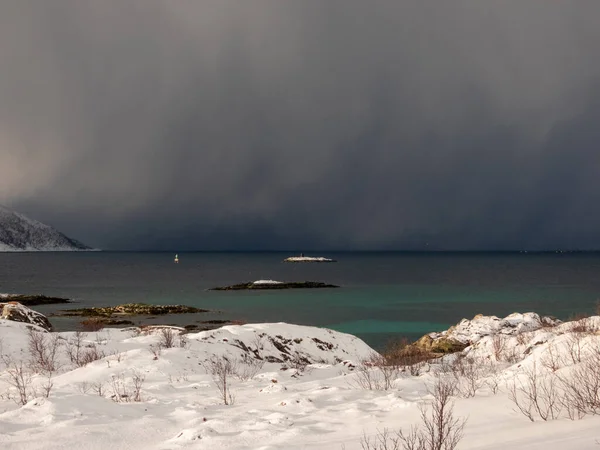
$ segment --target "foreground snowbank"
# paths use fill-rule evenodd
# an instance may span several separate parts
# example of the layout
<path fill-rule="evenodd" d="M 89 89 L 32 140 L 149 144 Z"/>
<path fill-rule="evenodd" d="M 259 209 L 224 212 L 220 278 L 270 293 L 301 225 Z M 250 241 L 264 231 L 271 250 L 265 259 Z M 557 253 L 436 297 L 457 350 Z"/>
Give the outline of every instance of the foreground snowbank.
<path fill-rule="evenodd" d="M 30 361 L 28 325 L 0 319 L 0 358 L 0 448 L 5 449 L 46 449 L 71 448 L 100 449 L 341 449 L 361 449 L 361 435 L 376 436 L 377 430 L 405 428 L 418 422 L 419 406 L 432 398 L 426 390 L 441 376 L 451 376 L 448 367 L 459 359 L 476 361 L 472 366 L 496 368 L 479 372 L 474 396 L 467 398 L 457 393 L 455 415 L 468 418 L 460 449 L 587 449 L 598 448 L 600 417 L 591 415 L 571 422 L 562 412 L 556 420 L 543 421 L 534 413 L 534 424 L 520 413 L 509 399 L 511 383 L 520 379 L 526 387 L 525 371 L 535 369 L 542 380 L 556 373 L 567 378 L 598 348 L 596 331 L 600 326 L 600 318 L 591 318 L 582 323 L 567 323 L 535 329 L 525 326 L 509 327 L 521 331 L 510 334 L 482 333 L 479 327 L 471 326 L 474 335 L 457 334 L 473 342 L 462 352 L 422 366 L 416 377 L 406 371 L 396 373 L 392 388 L 386 391 L 362 389 L 357 381 L 363 372 L 356 364 L 373 353 L 371 348 L 353 336 L 324 329 L 279 323 L 235 326 L 181 336 L 178 329 L 167 327 L 146 329 L 108 329 L 83 336 L 72 333 L 42 333 L 46 338 L 58 338 L 58 370 L 50 377 L 53 385 L 49 398 L 42 396 L 47 379 L 42 373 L 32 375 L 31 388 L 37 391 L 23 407 L 6 397 L 15 395 L 8 370 L 18 361 Z M 237 375 L 228 378 L 233 404 L 225 405 L 210 373 L 211 361 L 224 360 L 238 363 Z M 97 352 L 100 359 L 79 366 L 68 357 L 68 348 L 72 354 L 79 338 L 81 352 Z M 549 354 L 561 355 L 556 371 L 549 370 Z M 172 338 L 171 349 L 159 346 Z"/>

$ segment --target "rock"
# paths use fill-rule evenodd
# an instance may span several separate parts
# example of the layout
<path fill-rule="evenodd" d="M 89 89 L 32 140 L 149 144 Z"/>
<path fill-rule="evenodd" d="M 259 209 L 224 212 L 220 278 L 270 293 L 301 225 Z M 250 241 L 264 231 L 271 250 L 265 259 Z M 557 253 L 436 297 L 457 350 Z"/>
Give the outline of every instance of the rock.
<path fill-rule="evenodd" d="M 26 306 L 42 305 L 53 304 L 59 304 L 70 303 L 71 301 L 65 298 L 48 296 L 42 295 L 34 295 L 12 294 L 0 294 L 0 299 L 4 299 L 8 301 L 13 301 L 18 302 Z"/>
<path fill-rule="evenodd" d="M 2 319 L 31 324 L 36 325 L 48 331 L 52 331 L 52 327 L 49 321 L 44 315 L 25 306 L 17 302 L 11 301 L 4 303 L 0 303 L 0 309 L 1 313 L 0 318 Z"/>
<path fill-rule="evenodd" d="M 435 339 L 429 334 L 424 336 L 414 343 L 413 345 L 424 351 L 435 354 L 445 354 L 458 352 L 464 350 L 467 346 L 467 344 L 461 342 L 451 338 L 440 337 Z"/>
<path fill-rule="evenodd" d="M 319 288 L 339 288 L 339 286 L 321 282 L 305 281 L 303 282 L 278 282 L 264 283 L 250 282 L 244 283 L 221 287 L 216 287 L 209 290 L 258 290 L 281 289 Z"/>
<path fill-rule="evenodd" d="M 309 262 L 307 263 L 314 262 L 319 263 L 336 262 L 335 260 L 323 257 L 309 257 L 302 256 L 298 257 L 289 257 L 283 260 L 285 262 L 304 263 Z"/>
<path fill-rule="evenodd" d="M 153 305 L 138 303 L 132 303 L 109 307 L 98 307 L 62 310 L 53 315 L 60 316 L 104 317 L 108 318 L 116 316 L 151 315 L 182 314 L 193 313 L 203 313 L 209 311 L 185 305 Z"/>
<path fill-rule="evenodd" d="M 498 334 L 509 336 L 539 329 L 543 327 L 554 327 L 562 322 L 550 316 L 540 317 L 537 313 L 529 312 L 527 313 L 513 313 L 502 319 L 495 316 L 476 315 L 472 320 L 464 319 L 456 325 L 451 327 L 447 331 L 429 333 L 420 338 L 414 345 L 434 353 L 452 353 L 461 351 L 485 337 Z"/>

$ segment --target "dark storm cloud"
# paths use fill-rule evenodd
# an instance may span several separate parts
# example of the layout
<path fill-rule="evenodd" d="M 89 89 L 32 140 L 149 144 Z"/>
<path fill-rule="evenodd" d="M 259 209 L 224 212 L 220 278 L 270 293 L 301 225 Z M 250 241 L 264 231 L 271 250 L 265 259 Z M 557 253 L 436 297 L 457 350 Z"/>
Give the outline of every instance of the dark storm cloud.
<path fill-rule="evenodd" d="M 600 5 L 597 1 L 565 2 L 281 1 L 7 0 L 0 7 L 0 200 L 91 244 L 111 248 L 203 249 L 300 248 L 489 248 L 600 247 L 600 149 L 600 61 L 596 56 L 600 38 Z"/>

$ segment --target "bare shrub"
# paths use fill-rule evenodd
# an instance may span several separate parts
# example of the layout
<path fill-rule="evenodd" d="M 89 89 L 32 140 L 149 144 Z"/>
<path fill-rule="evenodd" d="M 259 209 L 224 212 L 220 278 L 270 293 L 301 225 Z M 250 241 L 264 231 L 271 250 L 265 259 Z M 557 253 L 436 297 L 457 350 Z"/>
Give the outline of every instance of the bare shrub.
<path fill-rule="evenodd" d="M 0 361 L 4 363 L 8 358 L 8 356 L 4 354 L 4 342 L 1 336 L 0 337 Z"/>
<path fill-rule="evenodd" d="M 583 313 L 579 313 L 569 318 L 570 326 L 570 331 L 579 333 L 588 334 L 595 332 L 595 327 L 593 327 L 593 323 L 590 319 L 589 314 Z"/>
<path fill-rule="evenodd" d="M 553 372 L 555 372 L 564 366 L 565 364 L 563 357 L 560 351 L 557 351 L 553 343 L 549 343 L 546 350 L 543 355 L 540 361 L 542 366 Z"/>
<path fill-rule="evenodd" d="M 47 373 L 45 377 L 45 381 L 41 384 L 42 394 L 45 398 L 49 398 L 52 390 L 54 386 L 54 383 L 52 378 L 51 373 Z"/>
<path fill-rule="evenodd" d="M 566 334 L 567 338 L 566 339 L 567 344 L 568 354 L 573 364 L 581 363 L 582 359 L 583 341 L 587 335 L 585 332 L 577 331 L 572 331 Z"/>
<path fill-rule="evenodd" d="M 96 318 L 88 318 L 90 319 L 83 320 L 80 324 L 82 328 L 83 331 L 88 332 L 96 332 L 100 331 L 104 329 L 105 325 L 102 319 Z"/>
<path fill-rule="evenodd" d="M 118 403 L 123 402 L 130 402 L 130 395 L 125 381 L 124 374 L 122 373 L 118 375 L 112 375 L 110 382 L 110 387 L 112 391 L 112 395 L 110 397 L 113 401 Z"/>
<path fill-rule="evenodd" d="M 516 377 L 509 386 L 509 399 L 514 403 L 518 410 L 531 421 L 535 421 L 535 412 L 544 422 L 549 419 L 553 420 L 559 417 L 562 406 L 559 396 L 557 377 L 552 373 L 546 376 L 542 376 L 538 373 L 535 360 L 531 367 L 524 369 L 522 373 L 525 379 L 524 382 L 520 377 Z"/>
<path fill-rule="evenodd" d="M 438 378 L 432 388 L 427 390 L 434 397 L 430 405 L 419 405 L 421 423 L 419 427 L 411 427 L 407 433 L 401 430 L 393 433 L 386 429 L 379 431 L 375 437 L 370 440 L 365 434 L 361 440 L 362 450 L 454 450 L 462 438 L 467 419 L 454 417 L 454 405 L 451 399 L 455 388 L 453 381 L 442 378 Z"/>
<path fill-rule="evenodd" d="M 468 356 L 458 355 L 450 365 L 450 370 L 456 381 L 457 394 L 465 398 L 474 397 L 479 389 L 485 385 L 485 381 L 484 377 L 488 374 L 489 368 L 488 364 L 484 360 Z"/>
<path fill-rule="evenodd" d="M 570 418 L 581 418 L 587 414 L 600 415 L 600 351 L 596 347 L 588 359 L 578 366 L 573 368 L 569 377 L 563 376 L 560 377 L 561 384 L 564 390 L 564 397 L 563 402 Z"/>
<path fill-rule="evenodd" d="M 8 384 L 17 392 L 8 392 L 7 397 L 16 403 L 24 406 L 29 400 L 35 396 L 32 386 L 32 377 L 31 373 L 22 361 L 16 362 L 12 361 L 5 357 L 4 359 L 7 366 L 6 371 L 8 375 Z"/>
<path fill-rule="evenodd" d="M 392 388 L 395 381 L 400 375 L 400 367 L 395 365 L 389 365 L 384 357 L 378 354 L 372 354 L 369 358 L 362 360 L 355 370 L 355 375 L 353 378 L 353 384 L 360 388 L 367 390 L 388 390 Z"/>
<path fill-rule="evenodd" d="M 113 401 L 118 403 L 129 402 L 138 402 L 142 401 L 141 392 L 142 387 L 146 377 L 140 372 L 134 369 L 130 380 L 126 380 L 124 373 L 120 373 L 119 375 L 112 375 L 110 383 L 112 394 L 110 397 Z M 103 395 L 101 387 L 97 391 L 98 395 Z"/>
<path fill-rule="evenodd" d="M 132 374 L 132 383 L 133 387 L 131 397 L 132 401 L 137 402 L 142 402 L 141 395 L 141 391 L 143 384 L 145 380 L 145 375 L 135 369 Z"/>
<path fill-rule="evenodd" d="M 464 429 L 467 420 L 454 417 L 454 405 L 451 398 L 455 389 L 451 381 L 437 378 L 435 385 L 428 392 L 434 397 L 429 409 L 423 406 L 420 408 L 421 414 L 423 448 L 427 450 L 454 450 L 462 438 Z"/>
<path fill-rule="evenodd" d="M 179 372 L 175 377 L 171 374 L 168 375 L 168 379 L 170 384 L 172 384 L 175 382 L 185 381 L 189 381 L 189 374 L 188 372 L 184 370 L 183 372 Z"/>
<path fill-rule="evenodd" d="M 100 332 L 99 330 L 95 335 L 95 343 L 99 346 L 106 345 L 108 342 L 108 336 L 106 332 L 107 331 Z"/>
<path fill-rule="evenodd" d="M 81 359 L 84 341 L 86 334 L 80 331 L 76 331 L 72 337 L 65 341 L 65 350 L 71 362 L 75 364 L 76 366 L 81 367 Z"/>
<path fill-rule="evenodd" d="M 104 387 L 104 383 L 100 382 L 96 382 L 92 384 L 91 388 L 93 392 L 97 395 L 101 397 L 104 397 L 105 390 Z"/>
<path fill-rule="evenodd" d="M 101 359 L 105 357 L 105 353 L 101 350 L 94 344 L 88 344 L 82 351 L 80 354 L 80 358 L 78 364 L 81 367 L 86 365 L 90 363 Z"/>
<path fill-rule="evenodd" d="M 264 360 L 253 358 L 249 354 L 244 353 L 239 363 L 235 365 L 236 369 L 235 376 L 241 381 L 246 381 L 251 379 L 258 374 L 265 364 Z"/>
<path fill-rule="evenodd" d="M 190 345 L 190 343 L 188 339 L 185 335 L 186 334 L 180 334 L 179 339 L 179 347 L 181 348 L 188 349 Z"/>
<path fill-rule="evenodd" d="M 83 381 L 85 382 L 79 382 L 77 386 L 80 393 L 85 395 L 91 390 L 92 386 L 90 383 Z"/>
<path fill-rule="evenodd" d="M 158 345 L 163 348 L 169 349 L 175 347 L 175 339 L 177 334 L 175 332 L 172 328 L 161 328 L 159 334 L 159 341 Z"/>
<path fill-rule="evenodd" d="M 520 333 L 516 335 L 517 344 L 523 346 L 527 344 L 528 340 L 529 337 L 527 333 Z"/>
<path fill-rule="evenodd" d="M 112 359 L 118 363 L 119 363 L 123 360 L 124 356 L 123 353 L 116 350 L 114 350 L 111 354 L 111 356 L 114 358 Z"/>
<path fill-rule="evenodd" d="M 162 347 L 159 345 L 155 345 L 151 344 L 149 347 L 150 351 L 153 355 L 153 360 L 158 360 L 158 359 L 161 355 L 162 351 Z"/>
<path fill-rule="evenodd" d="M 432 358 L 430 353 L 415 345 L 411 344 L 407 338 L 402 338 L 398 340 L 394 340 L 387 344 L 381 355 L 385 360 L 386 365 L 400 368 L 402 370 L 406 370 L 413 376 L 419 376 Z"/>
<path fill-rule="evenodd" d="M 492 350 L 496 361 L 502 361 L 505 356 L 505 350 L 507 342 L 506 337 L 497 333 L 492 336 Z"/>
<path fill-rule="evenodd" d="M 44 373 L 54 373 L 58 368 L 57 352 L 61 343 L 58 334 L 50 335 L 47 333 L 43 333 L 29 327 L 28 332 L 28 347 L 30 355 L 30 365 L 33 371 Z"/>
<path fill-rule="evenodd" d="M 222 400 L 225 405 L 232 405 L 236 399 L 231 392 L 230 385 L 230 378 L 235 375 L 238 370 L 234 361 L 231 360 L 224 356 L 222 357 L 213 356 L 203 364 L 206 371 L 211 375 L 212 379 L 220 394 Z"/>
<path fill-rule="evenodd" d="M 514 364 L 520 361 L 522 358 L 520 353 L 516 347 L 511 346 L 506 349 L 505 350 L 504 355 L 504 359 L 507 363 Z"/>
<path fill-rule="evenodd" d="M 364 434 L 360 441 L 361 447 L 364 450 L 398 450 L 406 447 L 401 447 L 402 443 L 402 440 L 398 432 L 391 432 L 387 427 L 382 430 L 378 431 L 376 435 L 372 438 Z M 417 450 L 419 447 L 415 447 Z"/>
<path fill-rule="evenodd" d="M 491 391 L 494 395 L 498 393 L 501 377 L 501 373 L 497 365 L 491 363 L 488 368 L 488 374 L 484 382 L 489 387 Z"/>

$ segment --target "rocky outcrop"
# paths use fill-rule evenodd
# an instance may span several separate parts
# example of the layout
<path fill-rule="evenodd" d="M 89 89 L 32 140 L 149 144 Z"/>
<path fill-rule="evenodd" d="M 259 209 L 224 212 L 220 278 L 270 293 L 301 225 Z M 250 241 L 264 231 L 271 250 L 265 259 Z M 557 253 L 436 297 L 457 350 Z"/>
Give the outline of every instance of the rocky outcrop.
<path fill-rule="evenodd" d="M 434 354 L 443 354 L 459 352 L 465 349 L 469 345 L 452 338 L 439 337 L 435 338 L 428 334 L 422 337 L 417 341 L 413 345 L 426 352 Z"/>
<path fill-rule="evenodd" d="M 0 303 L 0 319 L 8 320 L 36 325 L 48 331 L 52 331 L 52 327 L 49 321 L 44 315 L 25 306 L 17 302 L 12 301 L 4 303 Z"/>
<path fill-rule="evenodd" d="M 526 313 L 514 313 L 502 319 L 495 316 L 476 315 L 472 320 L 464 319 L 456 325 L 451 327 L 447 331 L 428 333 L 413 344 L 424 350 L 441 354 L 458 352 L 475 343 L 487 336 L 499 335 L 510 336 L 532 331 L 545 327 L 553 327 L 562 323 L 558 319 L 547 316 L 541 317 L 537 313 L 530 312 Z"/>
<path fill-rule="evenodd" d="M 301 256 L 297 257 L 289 257 L 283 260 L 286 262 L 303 263 L 307 263 L 314 262 L 319 263 L 336 262 L 335 260 L 323 257 L 310 257 Z"/>
<path fill-rule="evenodd" d="M 199 341 L 205 344 L 206 355 L 223 354 L 236 360 L 248 358 L 261 360 L 273 363 L 282 363 L 288 368 L 296 368 L 310 364 L 337 364 L 350 359 L 356 363 L 372 356 L 376 352 L 357 337 L 327 329 L 295 325 L 284 323 L 272 323 L 270 324 L 251 324 L 226 326 L 213 330 L 187 334 L 189 341 Z"/>
<path fill-rule="evenodd" d="M 185 305 L 152 305 L 140 303 L 131 303 L 109 307 L 98 307 L 62 310 L 53 315 L 60 316 L 104 317 L 144 315 L 158 315 L 177 314 L 200 313 L 208 312 L 208 310 L 193 307 Z"/>
<path fill-rule="evenodd" d="M 303 282 L 250 282 L 244 283 L 221 287 L 217 287 L 210 289 L 219 291 L 226 290 L 258 290 L 281 289 L 295 289 L 318 288 L 337 288 L 340 286 L 321 282 L 305 281 Z"/>
<path fill-rule="evenodd" d="M 64 304 L 72 302 L 65 298 L 48 296 L 42 295 L 34 295 L 12 294 L 0 294 L 0 301 L 4 300 L 9 301 L 14 301 L 26 306 L 42 305 L 53 304 Z"/>

